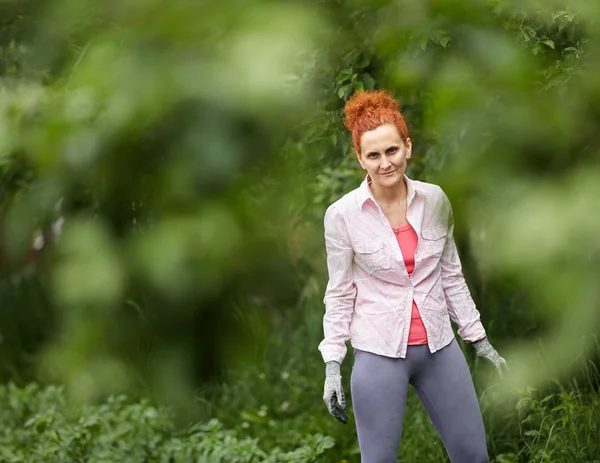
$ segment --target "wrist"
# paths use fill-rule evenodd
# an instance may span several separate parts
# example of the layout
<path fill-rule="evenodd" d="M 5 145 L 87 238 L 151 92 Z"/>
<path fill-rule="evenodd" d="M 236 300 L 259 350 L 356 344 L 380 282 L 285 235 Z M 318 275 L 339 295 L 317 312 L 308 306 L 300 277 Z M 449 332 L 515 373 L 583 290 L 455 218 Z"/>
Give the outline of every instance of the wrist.
<path fill-rule="evenodd" d="M 492 349 L 492 347 L 487 337 L 486 337 L 482 339 L 474 342 L 473 345 L 478 355 L 479 354 L 480 354 L 488 351 Z"/>
<path fill-rule="evenodd" d="M 330 362 L 326 362 L 326 374 L 327 376 L 334 375 L 339 375 L 340 373 L 340 368 L 341 366 L 339 362 L 335 361 L 328 361 Z"/>

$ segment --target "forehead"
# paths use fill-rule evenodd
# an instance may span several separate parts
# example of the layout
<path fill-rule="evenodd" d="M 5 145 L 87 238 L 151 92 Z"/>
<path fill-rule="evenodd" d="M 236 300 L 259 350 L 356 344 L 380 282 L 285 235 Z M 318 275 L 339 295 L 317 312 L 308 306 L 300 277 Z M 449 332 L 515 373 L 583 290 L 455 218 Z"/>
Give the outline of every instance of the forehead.
<path fill-rule="evenodd" d="M 386 124 L 378 127 L 376 129 L 364 132 L 361 137 L 361 152 L 374 152 L 384 151 L 392 145 L 402 145 L 402 139 L 396 127 L 391 124 Z"/>

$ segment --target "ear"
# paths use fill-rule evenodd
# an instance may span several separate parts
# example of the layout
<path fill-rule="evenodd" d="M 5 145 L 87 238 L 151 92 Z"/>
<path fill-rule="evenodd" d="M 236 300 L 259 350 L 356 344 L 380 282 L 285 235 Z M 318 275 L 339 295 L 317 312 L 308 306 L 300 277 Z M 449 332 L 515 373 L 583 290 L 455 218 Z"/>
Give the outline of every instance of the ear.
<path fill-rule="evenodd" d="M 409 159 L 411 157 L 412 153 L 412 142 L 410 138 L 407 138 L 405 144 L 407 151 L 407 159 Z"/>

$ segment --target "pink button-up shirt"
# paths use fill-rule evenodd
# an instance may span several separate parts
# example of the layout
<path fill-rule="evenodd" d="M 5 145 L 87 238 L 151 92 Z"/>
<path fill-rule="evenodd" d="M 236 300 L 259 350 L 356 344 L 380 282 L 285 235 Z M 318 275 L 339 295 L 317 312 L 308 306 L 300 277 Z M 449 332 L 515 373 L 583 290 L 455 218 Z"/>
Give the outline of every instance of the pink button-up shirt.
<path fill-rule="evenodd" d="M 406 357 L 413 298 L 416 303 L 427 332 L 429 349 L 433 353 L 450 343 L 454 337 L 450 319 L 457 324 L 459 335 L 466 341 L 473 342 L 485 337 L 485 331 L 465 281 L 453 236 L 453 217 L 450 202 L 441 188 L 436 185 L 404 178 L 407 185 L 407 219 L 418 235 L 414 272 L 409 276 L 395 236 L 389 223 L 372 195 L 368 175 L 358 188 L 345 195 L 327 209 L 324 220 L 326 250 L 329 279 L 325 294 L 324 339 L 318 346 L 325 362 L 333 360 L 342 363 L 347 351 L 345 342 L 349 340 L 354 348 L 390 357 Z"/>

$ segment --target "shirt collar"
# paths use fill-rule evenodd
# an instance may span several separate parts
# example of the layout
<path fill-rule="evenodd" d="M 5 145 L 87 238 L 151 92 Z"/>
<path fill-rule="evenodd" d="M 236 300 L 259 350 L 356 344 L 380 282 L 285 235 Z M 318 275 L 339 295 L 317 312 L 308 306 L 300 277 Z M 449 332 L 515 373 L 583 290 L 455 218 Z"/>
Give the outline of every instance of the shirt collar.
<path fill-rule="evenodd" d="M 378 205 L 377 204 L 370 187 L 371 179 L 368 173 L 365 178 L 361 184 L 359 190 L 359 205 L 361 209 L 369 199 L 374 205 Z M 415 186 L 413 181 L 405 174 L 403 176 L 405 182 L 407 186 L 407 206 L 410 204 L 415 195 Z"/>

